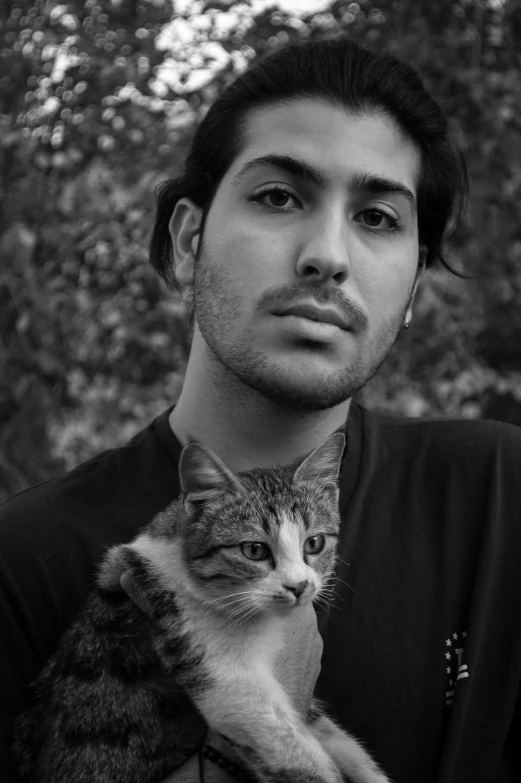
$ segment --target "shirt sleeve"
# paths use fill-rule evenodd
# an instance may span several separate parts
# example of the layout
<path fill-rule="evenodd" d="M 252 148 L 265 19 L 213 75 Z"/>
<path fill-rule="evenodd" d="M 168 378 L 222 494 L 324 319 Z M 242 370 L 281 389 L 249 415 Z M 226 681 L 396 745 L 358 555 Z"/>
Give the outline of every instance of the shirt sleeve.
<path fill-rule="evenodd" d="M 6 783 L 18 783 L 19 778 L 15 772 L 11 751 L 13 724 L 15 717 L 23 710 L 27 697 L 27 687 L 35 662 L 36 652 L 34 644 L 31 640 L 30 620 L 27 614 L 27 608 L 22 600 L 19 587 L 13 577 L 12 570 L 6 566 L 4 559 L 0 553 L 0 641 L 0 779 Z"/>
<path fill-rule="evenodd" d="M 16 717 L 30 705 L 31 698 L 29 687 L 54 651 L 60 637 L 84 601 L 92 575 L 92 561 L 78 539 L 52 516 L 24 501 L 9 503 L 0 508 L 0 780 L 4 783 L 17 783 L 11 751 L 13 724 Z"/>

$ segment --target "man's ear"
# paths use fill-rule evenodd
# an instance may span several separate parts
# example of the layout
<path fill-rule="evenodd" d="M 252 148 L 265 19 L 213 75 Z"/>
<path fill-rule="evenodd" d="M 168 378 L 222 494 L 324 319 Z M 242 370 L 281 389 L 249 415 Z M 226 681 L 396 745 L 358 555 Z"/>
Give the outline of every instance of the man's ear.
<path fill-rule="evenodd" d="M 177 202 L 169 223 L 169 231 L 172 243 L 174 264 L 174 272 L 176 280 L 180 286 L 189 286 L 193 284 L 194 263 L 200 237 L 200 229 L 202 218 L 202 209 L 189 199 L 184 197 Z"/>

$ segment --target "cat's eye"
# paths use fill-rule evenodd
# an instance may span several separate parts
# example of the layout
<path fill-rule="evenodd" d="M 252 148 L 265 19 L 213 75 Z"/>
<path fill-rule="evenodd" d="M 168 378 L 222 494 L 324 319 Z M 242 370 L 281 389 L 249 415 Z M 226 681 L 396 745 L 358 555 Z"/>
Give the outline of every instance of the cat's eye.
<path fill-rule="evenodd" d="M 266 559 L 270 553 L 268 546 L 262 542 L 244 542 L 240 545 L 242 553 L 249 559 L 258 561 Z"/>
<path fill-rule="evenodd" d="M 322 534 L 318 534 L 307 539 L 304 544 L 304 554 L 317 554 L 321 552 L 324 548 L 325 544 L 325 536 Z"/>

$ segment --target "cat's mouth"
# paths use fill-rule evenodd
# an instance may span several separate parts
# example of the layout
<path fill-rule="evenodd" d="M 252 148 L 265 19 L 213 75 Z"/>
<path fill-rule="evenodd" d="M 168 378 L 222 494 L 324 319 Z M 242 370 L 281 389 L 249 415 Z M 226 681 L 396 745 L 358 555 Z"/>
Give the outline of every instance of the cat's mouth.
<path fill-rule="evenodd" d="M 274 596 L 275 603 L 280 607 L 289 608 L 309 603 L 315 596 L 316 591 L 312 588 L 307 588 L 299 594 L 297 594 L 287 591 L 283 593 L 279 593 Z"/>

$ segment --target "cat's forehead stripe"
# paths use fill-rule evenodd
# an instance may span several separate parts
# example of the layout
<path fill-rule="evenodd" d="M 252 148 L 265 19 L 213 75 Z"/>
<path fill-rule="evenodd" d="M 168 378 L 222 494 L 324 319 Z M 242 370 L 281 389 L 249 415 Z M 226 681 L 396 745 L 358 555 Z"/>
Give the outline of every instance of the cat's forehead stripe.
<path fill-rule="evenodd" d="M 287 513 L 283 511 L 280 516 L 281 518 L 281 523 L 278 546 L 283 554 L 287 555 L 291 555 L 291 553 L 300 552 L 301 545 L 300 542 L 300 531 L 291 518 Z"/>

